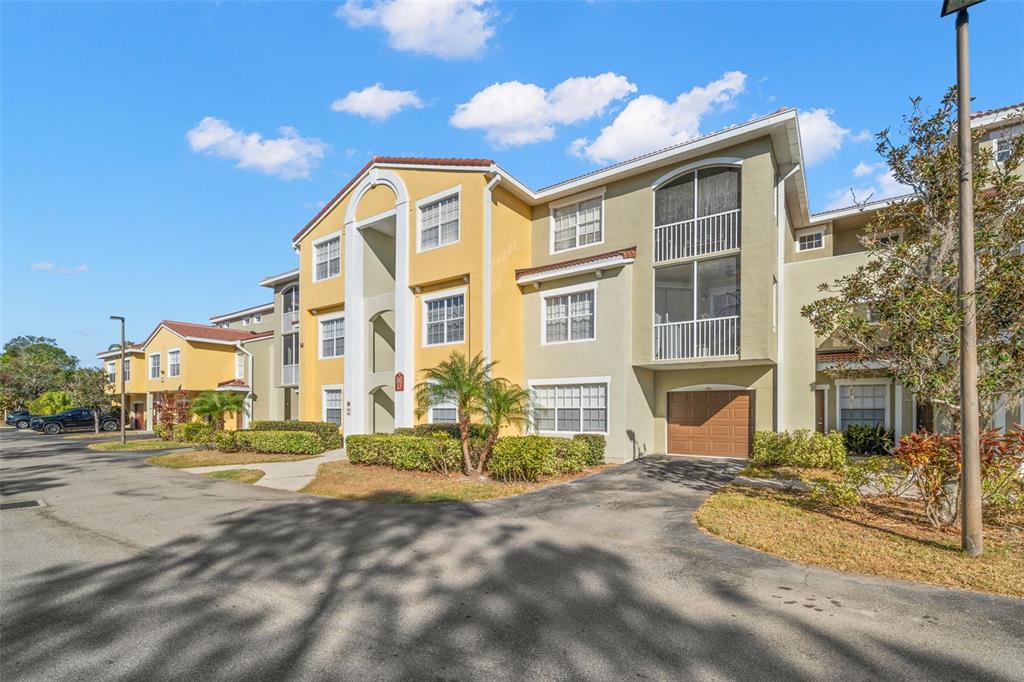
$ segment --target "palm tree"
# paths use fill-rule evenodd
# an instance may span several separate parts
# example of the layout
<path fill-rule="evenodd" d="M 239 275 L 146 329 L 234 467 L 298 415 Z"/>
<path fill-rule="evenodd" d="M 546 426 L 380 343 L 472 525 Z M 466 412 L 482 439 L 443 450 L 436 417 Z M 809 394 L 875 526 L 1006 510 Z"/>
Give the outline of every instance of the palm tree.
<path fill-rule="evenodd" d="M 464 473 L 469 474 L 472 470 L 472 465 L 469 447 L 469 427 L 472 416 L 483 412 L 485 394 L 494 363 L 485 361 L 480 353 L 469 361 L 464 355 L 453 351 L 449 357 L 434 367 L 423 371 L 424 381 L 416 385 L 416 417 L 421 417 L 433 406 L 444 404 L 455 404 L 457 411 L 457 423 L 459 430 L 464 461 Z"/>
<path fill-rule="evenodd" d="M 239 392 L 217 391 L 211 391 L 200 394 L 191 402 L 190 411 L 194 414 L 204 417 L 212 423 L 214 430 L 221 430 L 223 426 L 223 420 L 226 413 L 239 413 L 245 409 L 245 396 Z"/>
<path fill-rule="evenodd" d="M 489 428 L 484 447 L 479 460 L 477 471 L 482 474 L 486 461 L 490 456 L 501 429 L 505 426 L 514 426 L 521 429 L 531 423 L 531 391 L 503 378 L 496 378 L 488 382 L 485 389 L 483 403 L 484 422 Z"/>

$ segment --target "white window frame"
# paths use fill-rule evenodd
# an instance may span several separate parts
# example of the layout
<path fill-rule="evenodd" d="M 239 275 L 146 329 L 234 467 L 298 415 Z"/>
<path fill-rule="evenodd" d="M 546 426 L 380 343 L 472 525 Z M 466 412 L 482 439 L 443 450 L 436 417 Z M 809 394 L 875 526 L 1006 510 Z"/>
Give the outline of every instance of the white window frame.
<path fill-rule="evenodd" d="M 241 350 L 237 350 L 235 356 L 235 379 L 245 379 L 245 354 Z"/>
<path fill-rule="evenodd" d="M 257 323 L 261 322 L 262 318 L 262 314 L 254 314 L 253 317 L 253 323 Z"/>
<path fill-rule="evenodd" d="M 160 352 L 148 354 L 147 374 L 150 379 L 159 379 L 162 369 L 160 357 Z M 154 377 L 152 360 L 155 356 L 157 359 L 156 375 Z"/>
<path fill-rule="evenodd" d="M 820 250 L 824 249 L 825 245 L 825 227 L 812 227 L 795 231 L 795 252 L 802 253 Z M 800 241 L 802 237 L 812 236 L 813 235 L 820 235 L 821 241 L 820 246 L 806 248 L 802 248 Z"/>
<path fill-rule="evenodd" d="M 456 403 L 443 403 L 436 405 L 431 405 L 428 412 L 428 423 L 433 424 L 458 424 L 458 414 L 457 412 L 458 408 Z M 453 421 L 437 421 L 434 413 L 435 409 L 446 409 L 455 410 L 455 417 Z"/>
<path fill-rule="evenodd" d="M 841 387 L 853 385 L 884 385 L 886 389 L 885 392 L 885 413 L 883 426 L 887 430 L 892 430 L 892 409 L 891 405 L 892 399 L 892 379 L 881 377 L 874 377 L 872 378 L 838 379 L 834 382 L 836 386 L 835 415 L 836 430 L 841 431 L 845 428 L 842 422 L 842 391 Z"/>
<path fill-rule="evenodd" d="M 463 204 L 461 197 L 462 184 L 460 184 L 416 201 L 415 207 L 416 217 L 416 233 L 417 253 L 426 252 L 457 244 L 461 241 L 461 232 L 462 220 L 461 211 Z M 452 197 L 456 196 L 458 203 L 458 236 L 454 241 L 446 243 L 440 243 L 440 225 L 438 236 L 439 245 L 435 246 L 424 247 L 422 243 L 423 224 L 422 219 L 422 209 L 432 204 Z"/>
<path fill-rule="evenodd" d="M 532 393 L 534 388 L 552 386 L 568 386 L 592 384 L 605 384 L 606 404 L 605 408 L 606 414 L 604 431 L 574 431 L 542 430 L 534 424 L 538 434 L 550 436 L 571 437 L 578 434 L 609 435 L 611 427 L 612 409 L 611 376 L 598 376 L 596 377 L 575 377 L 540 379 L 532 379 L 528 381 L 528 387 Z M 556 414 L 556 429 L 557 427 L 557 412 Z M 533 408 L 531 404 L 531 413 Z"/>
<path fill-rule="evenodd" d="M 323 323 L 340 319 L 345 320 L 345 312 L 336 313 L 321 315 L 317 315 L 318 359 L 325 360 L 343 358 L 345 357 L 344 347 L 347 340 L 347 324 L 345 325 L 346 329 L 342 337 L 343 341 L 343 352 L 337 355 L 325 356 L 323 353 Z"/>
<path fill-rule="evenodd" d="M 327 423 L 327 405 L 326 396 L 328 391 L 339 391 L 341 395 L 341 409 L 339 428 L 344 427 L 345 415 L 345 401 L 344 384 L 326 384 L 321 386 L 321 420 Z"/>
<path fill-rule="evenodd" d="M 113 384 L 117 384 L 117 371 L 116 369 L 117 365 L 116 361 L 111 360 L 106 363 L 107 383 Z"/>
<path fill-rule="evenodd" d="M 468 319 L 468 287 L 458 287 L 421 296 L 421 347 L 427 347 L 431 348 L 465 344 L 469 334 Z M 463 295 L 463 308 L 464 312 L 463 323 L 463 338 L 458 341 L 446 341 L 442 343 L 428 343 L 428 303 L 437 300 Z"/>
<path fill-rule="evenodd" d="M 167 350 L 167 377 L 180 377 L 182 364 L 181 361 L 181 348 L 171 348 Z M 171 354 L 176 352 L 178 355 L 178 373 L 172 373 Z"/>
<path fill-rule="evenodd" d="M 606 235 L 605 214 L 605 187 L 577 194 L 557 201 L 553 201 L 548 204 L 549 216 L 549 255 L 561 254 L 581 249 L 598 246 L 604 244 Z M 601 237 L 599 241 L 589 244 L 579 245 L 579 235 L 577 230 L 576 240 L 577 246 L 555 250 L 555 223 L 554 210 L 593 199 L 598 197 L 601 199 L 600 233 Z"/>
<path fill-rule="evenodd" d="M 313 282 L 320 282 L 335 278 L 340 277 L 344 269 L 343 254 L 343 244 L 342 233 L 340 230 L 328 234 L 315 240 L 311 244 L 310 252 L 311 264 L 311 278 Z M 339 272 L 335 275 L 328 275 L 322 278 L 317 278 L 317 246 L 333 239 L 339 239 Z"/>
<path fill-rule="evenodd" d="M 241 323 L 244 327 L 250 325 L 251 319 L 250 317 L 244 317 Z"/>
<path fill-rule="evenodd" d="M 131 358 L 125 357 L 122 364 L 122 381 L 126 383 L 131 380 Z"/>
<path fill-rule="evenodd" d="M 598 287 L 597 283 L 586 283 L 578 285 L 563 287 L 542 292 L 540 308 L 540 335 L 541 345 L 561 345 L 573 343 L 583 343 L 597 340 L 597 323 Z M 588 291 L 592 292 L 593 298 L 593 336 L 589 338 L 575 339 L 570 338 L 565 341 L 548 341 L 547 336 L 547 311 L 548 299 Z M 569 334 L 571 338 L 571 316 Z"/>

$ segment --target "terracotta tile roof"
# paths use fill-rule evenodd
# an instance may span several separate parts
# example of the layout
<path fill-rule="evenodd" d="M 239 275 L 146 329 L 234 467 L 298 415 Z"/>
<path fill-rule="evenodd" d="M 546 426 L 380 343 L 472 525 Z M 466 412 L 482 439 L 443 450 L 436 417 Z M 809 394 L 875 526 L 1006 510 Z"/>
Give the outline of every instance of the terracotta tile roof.
<path fill-rule="evenodd" d="M 515 275 L 517 279 L 521 277 L 583 265 L 616 257 L 629 258 L 636 258 L 636 246 L 626 248 L 612 251 L 596 255 L 535 267 L 515 270 Z"/>
<path fill-rule="evenodd" d="M 460 166 L 490 167 L 494 162 L 489 159 L 441 157 L 409 157 L 387 156 L 375 156 L 360 169 L 324 206 L 306 225 L 293 236 L 293 243 L 299 239 L 330 209 L 332 205 L 354 185 L 371 166 L 381 164 Z"/>
<path fill-rule="evenodd" d="M 219 341 L 240 341 L 254 338 L 257 334 L 253 332 L 234 329 L 223 328 L 210 325 L 164 320 L 160 324 L 180 335 L 186 337 L 202 338 Z"/>
<path fill-rule="evenodd" d="M 251 336 L 247 338 L 242 340 L 243 342 L 271 337 L 275 334 L 273 330 L 268 330 L 263 332 L 251 332 Z"/>
<path fill-rule="evenodd" d="M 848 362 L 856 360 L 861 356 L 857 350 L 820 350 L 816 352 L 816 362 Z"/>
<path fill-rule="evenodd" d="M 975 118 L 1001 112 L 1024 107 L 1024 102 L 1014 104 L 1005 106 L 987 110 L 978 111 L 971 114 L 971 118 Z"/>
<path fill-rule="evenodd" d="M 243 388 L 247 388 L 248 384 L 242 379 L 231 379 L 233 380 L 224 381 L 218 383 L 218 388 L 238 387 Z"/>

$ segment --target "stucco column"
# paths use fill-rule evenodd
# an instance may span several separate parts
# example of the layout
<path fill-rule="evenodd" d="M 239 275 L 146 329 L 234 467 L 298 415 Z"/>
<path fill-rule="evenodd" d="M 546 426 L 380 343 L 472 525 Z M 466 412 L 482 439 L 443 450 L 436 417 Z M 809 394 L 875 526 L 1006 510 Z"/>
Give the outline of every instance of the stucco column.
<path fill-rule="evenodd" d="M 363 290 L 363 237 L 355 227 L 355 219 L 345 222 L 345 268 L 344 272 L 345 324 L 345 341 L 343 397 L 343 422 L 345 435 L 366 433 L 364 411 L 366 399 L 364 384 L 365 355 L 364 340 L 365 332 Z"/>
<path fill-rule="evenodd" d="M 414 298 L 409 281 L 409 251 L 410 247 L 408 202 L 399 198 L 396 204 L 396 223 L 395 246 L 396 251 L 395 284 L 395 372 L 404 374 L 405 382 L 404 391 L 394 393 L 395 408 L 394 423 L 395 427 L 408 427 L 413 425 L 413 387 L 416 381 L 414 363 L 414 345 L 416 336 L 414 326 Z"/>

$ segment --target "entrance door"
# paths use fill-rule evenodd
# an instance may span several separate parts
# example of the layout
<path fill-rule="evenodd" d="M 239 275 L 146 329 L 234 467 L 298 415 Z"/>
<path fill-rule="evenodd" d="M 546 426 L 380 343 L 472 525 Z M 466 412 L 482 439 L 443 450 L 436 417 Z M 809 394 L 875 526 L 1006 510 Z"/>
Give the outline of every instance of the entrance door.
<path fill-rule="evenodd" d="M 668 397 L 668 453 L 681 454 L 748 457 L 754 423 L 753 411 L 754 399 L 751 391 L 694 391 L 690 392 L 669 392 Z"/>
<path fill-rule="evenodd" d="M 825 433 L 825 391 L 820 389 L 815 391 L 815 430 L 820 433 Z"/>
<path fill-rule="evenodd" d="M 132 428 L 138 430 L 142 430 L 145 428 L 144 417 L 144 408 L 143 404 L 139 402 L 132 403 Z"/>

